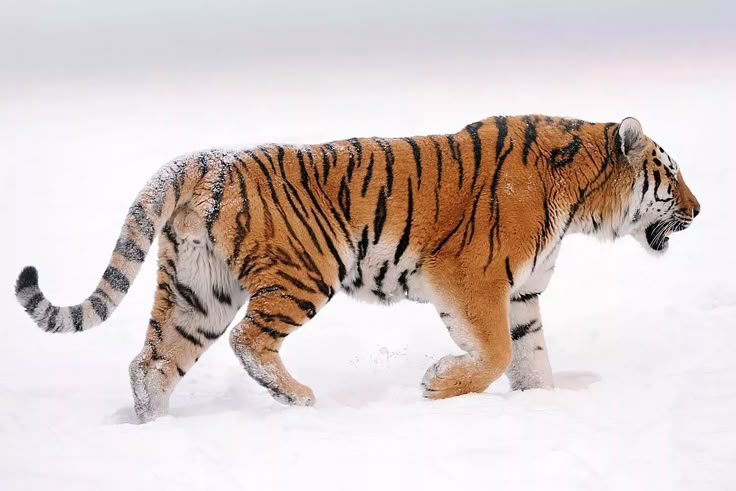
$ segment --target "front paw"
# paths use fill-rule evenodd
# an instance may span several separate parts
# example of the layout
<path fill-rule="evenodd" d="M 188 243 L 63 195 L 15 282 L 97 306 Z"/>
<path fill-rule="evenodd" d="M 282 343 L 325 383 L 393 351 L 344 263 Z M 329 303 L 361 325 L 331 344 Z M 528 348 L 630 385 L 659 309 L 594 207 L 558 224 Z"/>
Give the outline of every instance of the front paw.
<path fill-rule="evenodd" d="M 422 383 L 424 397 L 431 399 L 441 399 L 473 392 L 483 392 L 490 384 L 491 380 L 483 366 L 478 360 L 470 355 L 454 356 L 448 356 L 442 358 L 428 369 L 423 378 Z"/>

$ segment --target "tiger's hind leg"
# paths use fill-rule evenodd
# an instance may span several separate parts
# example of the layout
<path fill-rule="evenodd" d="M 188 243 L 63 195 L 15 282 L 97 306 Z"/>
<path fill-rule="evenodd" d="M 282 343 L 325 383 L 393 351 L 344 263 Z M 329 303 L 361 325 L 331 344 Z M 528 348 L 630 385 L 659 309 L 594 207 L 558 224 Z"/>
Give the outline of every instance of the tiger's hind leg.
<path fill-rule="evenodd" d="M 306 277 L 300 279 L 282 272 L 279 276 L 269 279 L 261 278 L 258 282 L 261 286 L 252 293 L 244 319 L 231 332 L 230 343 L 233 350 L 248 373 L 259 383 L 268 389 L 274 399 L 285 404 L 311 406 L 315 401 L 315 396 L 310 388 L 300 383 L 291 376 L 284 365 L 279 354 L 280 347 L 287 336 L 314 316 L 319 309 L 328 301 L 332 294 L 332 288 L 312 288 L 313 279 Z"/>
<path fill-rule="evenodd" d="M 187 208 L 176 212 L 164 229 L 160 240 L 159 257 L 158 287 L 143 349 L 130 365 L 130 374 L 136 413 L 141 421 L 149 421 L 168 412 L 168 400 L 176 385 L 202 355 L 224 332 L 245 300 L 245 294 L 225 263 L 214 251 L 201 219 Z"/>

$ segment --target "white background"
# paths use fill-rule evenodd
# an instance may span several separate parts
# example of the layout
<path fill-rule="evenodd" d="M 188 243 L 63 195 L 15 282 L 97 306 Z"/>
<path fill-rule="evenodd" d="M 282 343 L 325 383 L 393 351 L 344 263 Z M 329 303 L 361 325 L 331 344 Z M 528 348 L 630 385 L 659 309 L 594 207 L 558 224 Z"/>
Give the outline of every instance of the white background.
<path fill-rule="evenodd" d="M 3 331 L 0 364 L 0 489 L 441 489 L 729 489 L 736 480 L 736 382 L 736 265 L 733 258 L 735 163 L 731 148 L 735 127 L 734 8 L 727 2 L 452 2 L 194 2 L 63 2 L 47 0 L 0 5 L 0 160 L 6 216 L 0 272 Z M 364 305 L 339 295 L 309 325 L 288 338 L 282 354 L 292 373 L 315 390 L 319 402 L 313 409 L 282 407 L 244 373 L 226 342 L 217 343 L 180 384 L 171 401 L 171 415 L 144 426 L 135 425 L 126 366 L 141 348 L 155 284 L 153 256 L 110 322 L 84 335 L 53 336 L 39 331 L 15 302 L 11 288 L 22 266 L 37 265 L 43 290 L 55 304 L 75 304 L 88 295 L 104 269 L 129 204 L 150 175 L 171 157 L 196 149 L 268 142 L 308 143 L 354 136 L 395 136 L 453 131 L 491 114 L 559 114 L 595 121 L 617 121 L 632 115 L 678 162 L 703 211 L 691 228 L 673 237 L 669 254 L 655 259 L 629 237 L 609 245 L 576 235 L 566 240 L 542 308 L 557 390 L 511 393 L 504 377 L 485 393 L 436 402 L 422 400 L 418 384 L 427 366 L 456 349 L 431 307 L 407 303 L 388 308 Z"/>

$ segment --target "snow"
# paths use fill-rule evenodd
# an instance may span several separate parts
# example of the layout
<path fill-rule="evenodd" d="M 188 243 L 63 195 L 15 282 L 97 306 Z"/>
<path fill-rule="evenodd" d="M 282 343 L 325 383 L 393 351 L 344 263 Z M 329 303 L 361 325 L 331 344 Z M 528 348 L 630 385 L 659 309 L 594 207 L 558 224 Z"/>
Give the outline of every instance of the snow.
<path fill-rule="evenodd" d="M 0 277 L 6 293 L 0 299 L 5 322 L 0 366 L 0 489 L 160 489 L 533 489 L 727 489 L 735 483 L 736 339 L 736 264 L 733 259 L 734 221 L 731 185 L 736 174 L 727 143 L 733 140 L 734 68 L 698 60 L 652 69 L 650 60 L 630 64 L 610 79 L 603 65 L 576 72 L 552 71 L 543 83 L 519 67 L 506 67 L 509 77 L 485 76 L 477 66 L 440 72 L 431 67 L 403 67 L 386 74 L 314 73 L 303 67 L 273 66 L 266 81 L 241 73 L 192 73 L 125 80 L 72 80 L 45 84 L 3 81 L 0 121 L 4 199 L 9 204 Z M 102 273 L 130 202 L 158 167 L 175 156 L 196 149 L 272 141 L 303 143 L 366 135 L 395 136 L 453 131 L 484 116 L 530 112 L 572 116 L 597 121 L 618 121 L 631 114 L 678 161 L 703 210 L 691 228 L 672 237 L 670 250 L 662 259 L 650 256 L 630 237 L 610 245 L 576 235 L 565 240 L 549 290 L 540 301 L 557 389 L 511 392 L 504 377 L 484 393 L 440 401 L 422 400 L 419 383 L 426 368 L 444 355 L 457 352 L 432 307 L 406 302 L 390 307 L 361 304 L 340 295 L 284 344 L 284 360 L 296 378 L 314 388 L 318 404 L 311 408 L 281 406 L 247 376 L 225 340 L 216 344 L 185 377 L 171 399 L 171 414 L 147 425 L 135 425 L 127 366 L 142 346 L 155 284 L 155 262 L 151 254 L 125 301 L 106 324 L 82 335 L 50 335 L 37 330 L 10 293 L 17 274 L 26 264 L 36 264 L 45 294 L 57 305 L 76 303 L 89 294 Z M 535 70 L 555 69 L 540 59 Z"/>

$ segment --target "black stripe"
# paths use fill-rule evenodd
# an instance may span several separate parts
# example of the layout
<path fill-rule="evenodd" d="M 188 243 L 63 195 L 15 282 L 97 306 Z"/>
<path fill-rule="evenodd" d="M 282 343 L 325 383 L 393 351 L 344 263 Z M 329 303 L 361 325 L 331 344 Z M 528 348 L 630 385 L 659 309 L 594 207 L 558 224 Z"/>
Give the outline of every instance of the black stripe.
<path fill-rule="evenodd" d="M 412 148 L 413 157 L 415 161 L 417 180 L 417 189 L 419 190 L 421 187 L 422 167 L 421 160 L 421 154 L 419 146 L 413 138 L 407 137 L 402 139 L 407 142 Z"/>
<path fill-rule="evenodd" d="M 577 136 L 573 136 L 572 142 L 563 147 L 554 148 L 550 154 L 549 161 L 553 168 L 558 168 L 566 166 L 573 162 L 574 158 L 582 145 L 581 139 Z"/>
<path fill-rule="evenodd" d="M 386 275 L 388 270 L 388 261 L 384 261 L 381 267 L 378 272 L 374 278 L 374 280 L 376 287 L 380 289 L 381 288 Z"/>
<path fill-rule="evenodd" d="M 179 181 L 180 177 L 183 173 L 184 167 L 183 163 L 177 160 L 172 167 L 174 170 L 175 174 L 172 178 L 172 186 L 174 191 L 175 203 L 178 203 L 181 193 L 181 186 Z"/>
<path fill-rule="evenodd" d="M 43 294 L 39 292 L 33 295 L 27 302 L 25 306 L 25 311 L 29 314 L 33 314 L 38 305 L 44 298 Z"/>
<path fill-rule="evenodd" d="M 99 297 L 92 295 L 89 299 L 94 311 L 95 311 L 101 321 L 105 321 L 108 316 L 108 310 L 106 305 L 104 301 Z"/>
<path fill-rule="evenodd" d="M 118 269 L 110 265 L 104 272 L 103 277 L 110 285 L 112 289 L 123 293 L 123 294 L 127 293 L 130 286 L 130 283 L 127 277 Z"/>
<path fill-rule="evenodd" d="M 439 217 L 440 201 L 440 192 L 442 185 L 442 152 L 439 144 L 432 136 L 430 138 L 435 147 L 437 171 L 437 182 L 435 188 L 435 207 L 434 222 L 436 223 Z"/>
<path fill-rule="evenodd" d="M 644 174 L 642 190 L 641 202 L 643 203 L 646 194 L 649 188 L 648 171 L 647 165 L 647 161 L 646 158 L 643 164 L 643 174 Z"/>
<path fill-rule="evenodd" d="M 271 257 L 286 265 L 294 267 L 299 267 L 293 260 L 289 254 L 286 250 L 282 248 L 277 246 L 272 250 L 269 249 L 267 253 Z"/>
<path fill-rule="evenodd" d="M 145 258 L 145 253 L 133 240 L 121 238 L 116 242 L 114 252 L 118 253 L 126 259 L 126 260 L 136 262 L 143 262 Z"/>
<path fill-rule="evenodd" d="M 320 151 L 322 154 L 323 173 L 322 178 L 323 184 L 326 184 L 327 182 L 328 177 L 330 169 L 329 161 L 327 155 L 322 146 L 320 146 Z"/>
<path fill-rule="evenodd" d="M 305 268 L 311 272 L 320 275 L 320 269 L 318 268 L 310 254 L 306 251 L 302 249 L 301 251 L 297 250 L 293 243 L 291 238 L 287 238 L 290 246 L 296 252 L 301 263 Z"/>
<path fill-rule="evenodd" d="M 49 316 L 48 321 L 47 319 L 46 331 L 51 331 L 56 329 L 56 323 L 57 317 L 60 311 L 60 307 L 53 307 Z"/>
<path fill-rule="evenodd" d="M 403 270 L 398 279 L 398 281 L 404 293 L 407 298 L 409 295 L 409 289 L 407 279 L 408 274 L 408 270 Z"/>
<path fill-rule="evenodd" d="M 154 319 L 150 319 L 149 324 L 153 330 L 159 340 L 163 340 L 163 335 L 160 323 Z"/>
<path fill-rule="evenodd" d="M 524 142 L 522 154 L 522 158 L 524 165 L 528 165 L 528 155 L 532 144 L 536 142 L 537 136 L 536 126 L 532 120 L 529 116 L 525 116 L 523 119 L 525 126 Z"/>
<path fill-rule="evenodd" d="M 509 284 L 512 288 L 514 284 L 514 280 L 510 265 L 509 257 L 507 256 L 505 260 L 505 264 L 507 277 Z"/>
<path fill-rule="evenodd" d="M 329 236 L 323 226 L 320 220 L 317 220 L 317 224 L 320 229 L 329 251 L 335 260 L 338 266 L 338 278 L 341 283 L 344 278 L 346 273 L 345 270 L 345 266 L 335 246 L 333 240 Z"/>
<path fill-rule="evenodd" d="M 203 346 L 202 342 L 197 338 L 193 336 L 185 330 L 180 326 L 179 325 L 175 325 L 175 330 L 185 339 L 196 346 L 201 347 Z"/>
<path fill-rule="evenodd" d="M 368 166 L 366 172 L 363 182 L 361 193 L 361 197 L 365 197 L 367 193 L 369 184 L 371 180 L 373 172 L 374 161 L 374 157 L 373 153 L 371 153 Z"/>
<path fill-rule="evenodd" d="M 264 333 L 270 336 L 275 339 L 280 338 L 285 338 L 290 333 L 283 333 L 279 331 L 275 330 L 256 321 L 254 317 L 250 314 L 246 314 L 245 318 L 250 322 L 256 326 Z"/>
<path fill-rule="evenodd" d="M 105 291 L 100 288 L 97 288 L 93 293 L 94 295 L 98 295 L 99 296 L 108 302 L 114 305 L 114 303 L 112 299 Z"/>
<path fill-rule="evenodd" d="M 465 228 L 462 241 L 459 249 L 456 254 L 459 257 L 463 250 L 466 244 L 468 244 L 471 242 L 474 235 L 475 227 L 475 218 L 477 210 L 478 203 L 483 190 L 484 184 L 479 190 L 473 202 L 471 209 L 471 213 L 467 222 Z"/>
<path fill-rule="evenodd" d="M 382 300 L 386 300 L 386 294 L 381 290 L 385 276 L 388 270 L 388 261 L 384 261 L 381 267 L 376 275 L 375 274 L 374 281 L 375 287 L 371 292 Z"/>
<path fill-rule="evenodd" d="M 320 292 L 328 298 L 330 299 L 334 296 L 335 292 L 333 288 L 325 283 L 322 278 L 315 278 L 310 275 L 310 279 L 317 287 Z"/>
<path fill-rule="evenodd" d="M 285 279 L 299 289 L 305 291 L 312 293 L 316 293 L 315 290 L 308 286 L 298 279 L 279 269 L 276 273 L 280 277 Z"/>
<path fill-rule="evenodd" d="M 177 281 L 175 284 L 175 287 L 179 293 L 182 298 L 193 308 L 202 314 L 206 316 L 208 313 L 205 307 L 200 300 L 196 293 L 189 287 Z"/>
<path fill-rule="evenodd" d="M 78 332 L 83 330 L 83 322 L 82 307 L 78 305 L 79 306 L 74 306 L 69 309 L 72 322 L 74 330 Z"/>
<path fill-rule="evenodd" d="M 655 183 L 653 193 L 655 201 L 660 202 L 666 202 L 671 200 L 669 199 L 663 199 L 659 198 L 658 194 L 658 190 L 661 184 L 661 176 L 658 170 L 654 169 L 652 173 L 654 178 Z"/>
<path fill-rule="evenodd" d="M 206 160 L 206 158 L 204 154 L 200 154 L 198 161 L 198 163 L 200 174 L 200 178 L 205 176 L 205 175 L 208 171 L 208 164 Z"/>
<path fill-rule="evenodd" d="M 506 138 L 508 134 L 508 126 L 506 117 L 501 116 L 494 118 L 494 122 L 496 126 L 497 130 L 497 137 L 495 151 L 496 161 L 498 161 L 502 151 L 504 144 Z"/>
<path fill-rule="evenodd" d="M 276 173 L 276 169 L 271 155 L 270 156 L 269 148 L 265 146 L 258 146 L 255 151 L 256 151 L 260 150 L 264 155 L 268 161 L 274 174 Z M 277 145 L 275 147 L 283 151 L 283 150 L 284 149 Z"/>
<path fill-rule="evenodd" d="M 369 239 L 368 238 L 368 226 L 366 225 L 363 229 L 360 241 L 358 245 L 358 261 L 362 261 L 366 257 Z"/>
<path fill-rule="evenodd" d="M 212 289 L 213 295 L 220 303 L 228 305 L 232 305 L 232 301 L 231 297 L 228 293 L 214 285 L 213 284 Z"/>
<path fill-rule="evenodd" d="M 290 294 L 282 294 L 281 297 L 289 300 L 293 302 L 303 311 L 304 311 L 307 317 L 310 318 L 314 317 L 316 314 L 316 309 L 313 303 L 309 301 L 301 299 Z"/>
<path fill-rule="evenodd" d="M 210 341 L 218 339 L 224 333 L 226 329 L 220 332 L 215 333 L 198 327 L 197 331 L 198 333 Z"/>
<path fill-rule="evenodd" d="M 435 248 L 432 252 L 433 255 L 437 253 L 449 240 L 457 231 L 460 227 L 464 221 L 464 214 L 461 219 L 457 224 L 448 234 Z"/>
<path fill-rule="evenodd" d="M 149 242 L 153 241 L 155 230 L 153 223 L 147 215 L 147 214 L 141 203 L 137 203 L 130 208 L 129 213 L 133 218 L 139 230 Z"/>
<path fill-rule="evenodd" d="M 266 236 L 270 239 L 274 238 L 275 234 L 275 229 L 272 215 L 270 209 L 269 205 L 266 201 L 264 194 L 261 190 L 260 184 L 257 184 L 258 191 L 257 195 L 261 203 L 261 210 L 263 211 L 264 219 L 264 226 L 266 230 Z M 275 196 L 275 192 L 272 188 L 272 196 Z M 278 203 L 275 204 L 279 207 Z"/>
<path fill-rule="evenodd" d="M 359 168 L 362 164 L 362 146 L 360 142 L 357 138 L 351 138 L 347 141 L 355 148 L 357 156 L 357 164 Z"/>
<path fill-rule="evenodd" d="M 525 293 L 520 293 L 512 297 L 511 300 L 513 302 L 527 302 L 538 298 L 541 292 L 523 292 Z"/>
<path fill-rule="evenodd" d="M 355 159 L 352 151 L 350 149 L 348 152 L 348 162 L 346 172 L 349 181 L 353 180 L 352 179 L 353 174 L 355 166 Z"/>
<path fill-rule="evenodd" d="M 278 291 L 283 291 L 286 289 L 280 285 L 270 285 L 272 286 L 267 286 L 257 289 L 250 297 L 250 301 L 260 296 L 269 294 L 274 293 Z"/>
<path fill-rule="evenodd" d="M 373 243 L 374 245 L 378 244 L 382 231 L 383 227 L 385 223 L 387 214 L 386 205 L 386 197 L 385 188 L 381 186 L 381 190 L 379 192 L 378 200 L 375 213 L 374 222 L 374 238 Z"/>
<path fill-rule="evenodd" d="M 233 241 L 233 255 L 229 264 L 235 263 L 239 259 L 241 252 L 241 247 L 247 233 L 251 228 L 251 220 L 250 207 L 247 196 L 247 191 L 244 177 L 239 166 L 234 167 L 239 183 L 239 190 L 242 204 L 235 221 L 236 229 L 236 235 Z"/>
<path fill-rule="evenodd" d="M 544 214 L 544 220 L 541 229 L 537 235 L 534 256 L 531 271 L 534 272 L 537 264 L 539 254 L 542 250 L 547 241 L 550 229 L 552 225 L 551 222 L 548 202 L 550 202 L 544 178 L 539 170 L 537 171 L 543 191 L 542 202 Z"/>
<path fill-rule="evenodd" d="M 440 146 L 438 142 L 432 138 L 431 139 L 435 147 L 437 170 L 437 187 L 441 190 L 442 182 L 442 172 L 443 168 L 442 151 Z"/>
<path fill-rule="evenodd" d="M 464 168 L 462 162 L 462 157 L 460 147 L 456 143 L 453 135 L 447 135 L 447 139 L 451 152 L 452 157 L 456 162 L 458 166 L 458 189 L 461 189 L 463 184 L 464 178 Z"/>
<path fill-rule="evenodd" d="M 467 126 L 465 128 L 471 138 L 473 146 L 474 160 L 474 170 L 471 188 L 471 190 L 475 187 L 481 166 L 482 151 L 481 140 L 478 134 L 478 129 L 482 126 L 482 122 L 477 122 Z"/>
<path fill-rule="evenodd" d="M 511 332 L 511 339 L 514 341 L 518 340 L 527 335 L 531 333 L 540 331 L 542 327 L 541 325 L 537 325 L 537 320 L 533 320 L 525 324 L 514 326 Z"/>
<path fill-rule="evenodd" d="M 334 142 L 329 142 L 324 145 L 329 151 L 331 155 L 332 159 L 332 168 L 336 167 L 338 157 Z"/>
<path fill-rule="evenodd" d="M 175 255 L 178 255 L 178 240 L 175 234 L 167 222 L 162 229 L 163 235 L 169 240 L 173 247 Z"/>
<path fill-rule="evenodd" d="M 155 343 L 151 340 L 147 340 L 145 344 L 148 346 L 151 352 L 151 360 L 153 361 L 157 361 L 162 359 L 158 351 Z"/>
<path fill-rule="evenodd" d="M 345 218 L 349 222 L 351 219 L 350 210 L 351 204 L 350 191 L 348 187 L 347 183 L 344 176 L 341 181 L 340 187 L 338 195 L 338 202 Z"/>
<path fill-rule="evenodd" d="M 409 244 L 413 217 L 413 199 L 412 182 L 409 178 L 407 183 L 408 193 L 408 207 L 405 227 L 403 233 L 396 250 L 394 258 L 394 264 L 396 265 L 407 248 Z"/>
<path fill-rule="evenodd" d="M 253 309 L 253 312 L 262 318 L 269 323 L 270 323 L 276 320 L 285 324 L 298 327 L 302 325 L 302 323 L 296 321 L 290 317 L 286 315 L 282 314 L 275 314 L 266 312 L 262 310 L 257 309 Z"/>
<path fill-rule="evenodd" d="M 375 138 L 375 140 L 383 152 L 385 157 L 386 165 L 386 185 L 387 195 L 391 197 L 393 186 L 393 173 L 394 155 L 390 143 L 383 139 L 379 138 Z"/>

